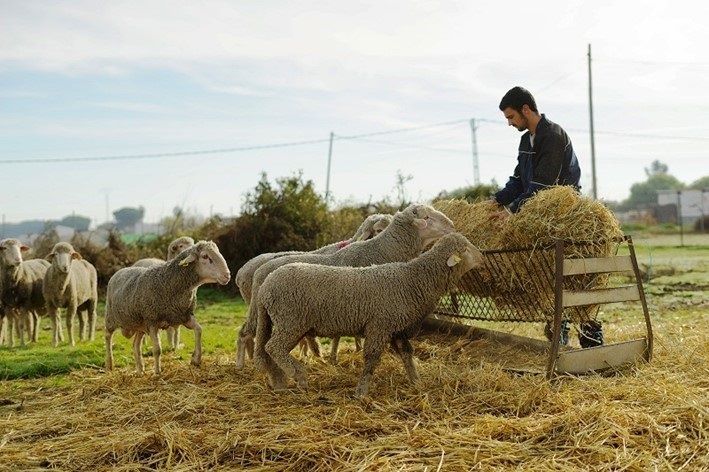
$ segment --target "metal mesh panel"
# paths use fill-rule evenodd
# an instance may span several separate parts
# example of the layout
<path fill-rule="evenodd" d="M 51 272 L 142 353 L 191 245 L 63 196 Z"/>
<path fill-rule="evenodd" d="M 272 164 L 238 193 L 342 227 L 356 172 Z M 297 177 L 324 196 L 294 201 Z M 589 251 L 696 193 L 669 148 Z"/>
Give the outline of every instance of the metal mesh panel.
<path fill-rule="evenodd" d="M 449 316 L 476 320 L 537 322 L 552 321 L 554 316 L 555 300 L 555 252 L 553 247 L 482 251 L 484 258 L 484 266 L 477 270 L 473 270 L 465 274 L 454 289 L 440 300 L 437 312 Z M 569 290 L 591 289 L 607 286 L 609 278 L 607 274 L 586 274 L 564 277 L 564 289 Z M 564 309 L 563 318 L 575 323 L 596 319 L 598 305 L 593 306 L 573 307 Z M 571 247 L 578 252 L 584 252 L 583 243 L 570 243 L 567 248 Z"/>

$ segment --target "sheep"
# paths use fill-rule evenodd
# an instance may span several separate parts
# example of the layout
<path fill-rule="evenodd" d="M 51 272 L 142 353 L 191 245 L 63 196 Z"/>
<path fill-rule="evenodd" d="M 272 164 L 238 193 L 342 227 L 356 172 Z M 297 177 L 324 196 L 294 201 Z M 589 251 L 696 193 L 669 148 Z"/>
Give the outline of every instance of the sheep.
<path fill-rule="evenodd" d="M 392 220 L 392 215 L 382 214 L 374 214 L 368 216 L 359 227 L 350 239 L 330 244 L 309 253 L 314 254 L 331 254 L 345 247 L 354 241 L 367 240 L 375 236 L 385 229 Z M 244 301 L 250 305 L 251 298 L 253 274 L 259 267 L 273 259 L 289 255 L 306 253 L 301 251 L 284 251 L 286 252 L 267 253 L 261 254 L 249 260 L 238 270 L 235 278 L 235 282 Z"/>
<path fill-rule="evenodd" d="M 304 254 L 285 256 L 266 263 L 256 271 L 253 277 L 252 299 L 247 318 L 240 331 L 237 341 L 237 369 L 243 368 L 244 356 L 247 349 L 247 343 L 251 344 L 256 331 L 257 318 L 256 303 L 259 286 L 269 274 L 279 267 L 294 262 L 303 262 L 333 266 L 347 266 L 360 267 L 391 262 L 406 261 L 414 258 L 421 253 L 426 246 L 446 234 L 454 231 L 453 223 L 442 213 L 427 205 L 411 205 L 402 211 L 397 213 L 385 230 L 370 240 L 354 242 L 336 253 L 328 255 L 318 254 Z M 331 362 L 336 364 L 336 353 L 331 352 Z"/>
<path fill-rule="evenodd" d="M 175 256 L 184 250 L 194 245 L 194 238 L 183 236 L 172 241 L 168 246 L 167 261 L 173 260 Z M 166 331 L 169 345 L 171 350 L 177 350 L 180 345 L 180 331 L 179 327 L 168 327 Z M 164 260 L 157 258 L 145 258 L 137 261 L 131 266 L 136 267 L 150 267 L 165 264 Z"/>
<path fill-rule="evenodd" d="M 258 368 L 265 371 L 274 390 L 286 389 L 287 376 L 294 378 L 300 388 L 307 389 L 305 366 L 289 354 L 301 337 L 309 333 L 328 337 L 348 335 L 364 337 L 364 368 L 355 392 L 356 397 L 367 395 L 371 377 L 384 349 L 390 344 L 400 357 L 409 380 L 415 384 L 419 378 L 412 358 L 413 351 L 409 339 L 427 315 L 433 311 L 439 299 L 466 272 L 483 264 L 482 254 L 460 233 L 452 233 L 444 236 L 429 250 L 412 260 L 367 267 L 336 267 L 302 263 L 287 264 L 272 272 L 260 286 L 256 302 L 259 317 L 255 349 L 255 361 Z"/>
<path fill-rule="evenodd" d="M 141 341 L 147 331 L 152 340 L 155 373 L 160 375 L 161 369 L 160 360 L 161 350 L 159 329 L 182 325 L 195 331 L 195 349 L 191 358 L 191 364 L 197 366 L 201 364 L 201 328 L 194 314 L 197 287 L 203 284 L 216 282 L 222 285 L 229 283 L 231 276 L 227 265 L 216 244 L 210 241 L 200 241 L 193 246 L 180 253 L 172 260 L 164 264 L 151 267 L 129 267 L 121 269 L 114 274 L 109 281 L 107 291 L 105 324 L 106 366 L 108 370 L 113 369 L 113 353 L 112 338 L 115 330 L 121 328 L 122 334 L 128 338 L 133 337 L 133 349 L 137 372 L 141 374 L 144 370 L 141 354 Z"/>
<path fill-rule="evenodd" d="M 79 338 L 83 341 L 87 336 L 92 342 L 95 338 L 96 312 L 98 300 L 97 287 L 97 272 L 94 266 L 82 258 L 80 254 L 76 252 L 71 244 L 64 242 L 55 244 L 47 259 L 51 264 L 47 271 L 43 281 L 42 292 L 46 303 L 47 311 L 53 326 L 53 334 L 52 343 L 55 348 L 59 342 L 59 328 L 60 324 L 58 308 L 66 308 L 66 320 L 69 344 L 75 346 L 73 330 L 74 318 L 79 312 Z M 84 311 L 88 314 L 88 327 L 85 326 Z"/>
<path fill-rule="evenodd" d="M 331 254 L 345 247 L 353 242 L 368 240 L 377 235 L 387 227 L 392 220 L 392 215 L 384 214 L 374 214 L 368 216 L 358 228 L 350 239 L 331 244 L 310 252 L 312 254 Z M 256 270 L 266 263 L 274 259 L 285 256 L 305 253 L 300 251 L 287 251 L 274 253 L 265 253 L 255 257 L 244 264 L 237 272 L 235 282 L 245 302 L 250 305 L 251 301 L 252 285 L 253 276 Z M 237 360 L 238 369 L 243 367 L 244 349 L 249 356 L 253 358 L 253 342 L 248 342 L 242 345 L 239 351 L 239 344 L 237 340 L 237 351 L 243 353 Z M 300 345 L 304 354 L 308 348 L 318 357 L 320 356 L 317 341 L 309 337 Z M 339 344 L 339 338 L 333 339 L 330 359 L 331 363 L 336 364 L 337 348 Z M 355 337 L 355 344 L 358 351 L 360 348 L 359 339 Z"/>
<path fill-rule="evenodd" d="M 12 238 L 0 240 L 0 298 L 6 314 L 13 316 L 15 325 L 21 345 L 24 345 L 24 330 L 28 330 L 28 337 L 33 343 L 38 340 L 40 315 L 45 314 L 45 304 L 42 292 L 42 283 L 49 265 L 48 261 L 41 259 L 34 259 L 23 261 L 22 253 L 30 249 L 18 240 Z M 11 346 L 14 344 L 11 322 L 8 331 L 8 336 Z"/>

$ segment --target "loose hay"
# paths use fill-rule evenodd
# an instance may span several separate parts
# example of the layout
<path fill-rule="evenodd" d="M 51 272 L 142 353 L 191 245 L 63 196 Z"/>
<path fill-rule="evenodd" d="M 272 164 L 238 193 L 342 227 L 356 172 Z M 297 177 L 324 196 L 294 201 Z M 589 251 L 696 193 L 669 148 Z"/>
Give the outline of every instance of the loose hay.
<path fill-rule="evenodd" d="M 517 367 L 545 361 L 533 354 L 482 341 L 416 340 L 415 345 L 422 382 L 418 389 L 407 385 L 399 361 L 386 354 L 374 379 L 371 398 L 360 401 L 350 397 L 362 368 L 361 355 L 346 351 L 339 366 L 309 362 L 311 391 L 274 394 L 266 387 L 262 377 L 250 368 L 235 373 L 228 357 L 206 357 L 203 369 L 191 369 L 175 359 L 166 359 L 164 376 L 136 376 L 126 368 L 109 374 L 87 369 L 71 375 L 63 387 L 52 387 L 48 380 L 0 384 L 0 398 L 12 403 L 0 407 L 0 470 L 25 470 L 52 468 L 63 470 L 287 470 L 493 470 L 705 470 L 709 465 L 707 450 L 709 410 L 709 332 L 706 326 L 692 323 L 678 326 L 659 324 L 656 355 L 652 364 L 641 364 L 613 377 L 567 378 L 551 385 L 540 376 L 515 376 L 503 370 L 505 364 Z M 636 311 L 635 333 L 642 332 L 642 319 Z"/>
<path fill-rule="evenodd" d="M 505 319 L 516 319 L 530 321 L 548 318 L 554 313 L 553 292 L 554 276 L 553 252 L 541 253 L 558 239 L 575 242 L 565 246 L 565 258 L 606 257 L 614 253 L 618 240 L 623 234 L 615 215 L 599 201 L 579 195 L 572 187 L 558 186 L 539 192 L 525 203 L 520 211 L 502 222 L 492 216 L 501 208 L 491 200 L 470 204 L 463 200 L 448 200 L 435 202 L 434 206 L 450 218 L 458 230 L 482 250 L 510 250 L 531 248 L 527 251 L 485 254 L 486 263 L 483 269 L 463 277 L 458 290 L 484 298 L 489 297 L 499 309 L 506 311 Z M 566 278 L 567 289 L 586 289 L 607 286 L 608 276 L 602 275 L 580 275 Z M 594 306 L 570 309 L 566 316 L 574 321 L 585 321 L 596 314 Z M 539 307 L 536 314 L 530 313 L 529 307 Z M 494 315 L 486 315 L 486 319 L 494 319 Z"/>

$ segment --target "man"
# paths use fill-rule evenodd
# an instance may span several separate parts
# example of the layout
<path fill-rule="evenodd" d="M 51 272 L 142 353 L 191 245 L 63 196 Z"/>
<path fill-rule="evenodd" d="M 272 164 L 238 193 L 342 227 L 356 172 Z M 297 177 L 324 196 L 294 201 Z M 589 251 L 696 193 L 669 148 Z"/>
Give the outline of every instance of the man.
<path fill-rule="evenodd" d="M 518 154 L 518 163 L 506 186 L 494 195 L 494 199 L 499 205 L 508 206 L 512 213 L 517 212 L 527 199 L 540 190 L 553 185 L 570 185 L 579 189 L 580 168 L 569 137 L 560 126 L 548 120 L 544 114 L 539 114 L 535 100 L 529 91 L 519 86 L 508 91 L 502 99 L 499 106 L 509 125 L 515 127 L 522 132 L 526 131 L 521 137 Z"/>
<path fill-rule="evenodd" d="M 503 208 L 494 216 L 502 220 L 506 219 L 511 213 L 516 213 L 525 202 L 537 192 L 553 185 L 569 185 L 579 189 L 580 167 L 569 137 L 561 127 L 547 119 L 544 114 L 539 114 L 534 97 L 526 88 L 517 86 L 509 90 L 503 97 L 499 106 L 510 126 L 514 126 L 521 132 L 525 132 L 521 138 L 518 151 L 518 162 L 513 174 L 503 189 L 496 193 L 492 199 Z M 579 340 L 582 347 L 589 347 L 603 344 L 603 334 L 600 322 L 590 321 L 580 325 Z M 568 324 L 564 320 L 561 339 L 562 344 L 568 344 Z M 548 323 L 544 332 L 551 340 L 551 328 Z"/>

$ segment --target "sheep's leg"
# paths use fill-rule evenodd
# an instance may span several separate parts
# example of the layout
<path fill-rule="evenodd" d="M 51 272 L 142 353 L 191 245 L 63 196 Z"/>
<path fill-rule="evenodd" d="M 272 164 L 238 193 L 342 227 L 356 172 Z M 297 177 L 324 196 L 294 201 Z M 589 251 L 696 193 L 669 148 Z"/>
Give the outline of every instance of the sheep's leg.
<path fill-rule="evenodd" d="M 89 325 L 88 330 L 89 328 L 89 340 L 92 341 L 95 339 L 96 324 L 97 316 L 97 300 L 91 300 L 87 310 Z"/>
<path fill-rule="evenodd" d="M 174 327 L 169 327 L 165 329 L 167 338 L 168 341 L 168 345 L 171 350 L 175 350 L 174 339 L 173 335 L 174 331 Z"/>
<path fill-rule="evenodd" d="M 8 347 L 14 347 L 15 341 L 14 339 L 16 326 L 16 320 L 15 322 L 16 315 L 13 311 L 9 310 L 7 313 L 8 325 L 8 334 L 7 332 L 8 340 Z"/>
<path fill-rule="evenodd" d="M 67 307 L 65 316 L 69 342 L 72 347 L 75 346 L 75 342 L 73 330 L 74 320 L 76 316 L 77 308 L 75 305 L 71 304 Z"/>
<path fill-rule="evenodd" d="M 297 345 L 303 334 L 281 329 L 274 325 L 271 337 L 264 347 L 267 353 L 286 375 L 295 379 L 299 388 L 303 389 L 307 389 L 306 369 L 302 363 L 290 355 L 290 351 Z"/>
<path fill-rule="evenodd" d="M 367 336 L 364 345 L 364 359 L 365 363 L 363 371 L 355 391 L 355 397 L 362 397 L 367 395 L 372 374 L 380 361 L 383 351 L 387 343 L 386 340 L 379 337 L 371 336 Z"/>
<path fill-rule="evenodd" d="M 77 315 L 79 323 L 79 340 L 81 341 L 85 341 L 86 339 L 86 320 L 85 316 L 86 316 L 83 310 L 79 311 L 77 311 Z"/>
<path fill-rule="evenodd" d="M 136 365 L 136 370 L 138 374 L 143 374 L 144 370 L 144 367 L 142 355 L 141 346 L 145 333 L 141 331 L 135 333 L 133 341 L 133 349 L 134 357 Z"/>
<path fill-rule="evenodd" d="M 313 355 L 314 356 L 320 358 L 322 357 L 319 343 L 315 337 L 316 336 L 306 336 L 305 339 L 307 345 Z"/>
<path fill-rule="evenodd" d="M 32 342 L 37 342 L 38 340 L 39 333 L 40 329 L 40 315 L 38 312 L 34 311 L 32 313 L 33 322 L 32 337 Z"/>
<path fill-rule="evenodd" d="M 256 302 L 252 298 L 252 302 L 249 306 L 247 318 L 240 330 L 236 342 L 236 349 L 237 353 L 236 358 L 236 369 L 238 370 L 244 368 L 245 358 L 248 351 L 253 359 L 254 340 L 252 339 L 256 336 L 257 318 Z"/>
<path fill-rule="evenodd" d="M 411 383 L 417 383 L 419 379 L 413 359 L 413 348 L 407 338 L 394 338 L 391 342 L 392 347 L 399 356 L 403 364 L 406 373 Z"/>
<path fill-rule="evenodd" d="M 154 361 L 154 370 L 156 375 L 161 374 L 161 351 L 162 353 L 159 329 L 154 326 L 150 326 L 148 330 L 152 343 L 152 349 Z"/>
<path fill-rule="evenodd" d="M 197 321 L 194 315 L 191 316 L 187 323 L 184 324 L 185 327 L 194 331 L 195 341 L 195 349 L 192 355 L 191 362 L 193 366 L 201 366 L 202 347 L 201 342 L 202 330 L 201 326 Z"/>
<path fill-rule="evenodd" d="M 335 365 L 337 365 L 338 359 L 338 350 L 340 338 L 339 336 L 335 336 L 337 337 L 333 337 L 331 343 L 331 347 L 329 359 L 330 364 Z"/>
<path fill-rule="evenodd" d="M 355 351 L 358 352 L 362 350 L 361 338 L 358 337 L 354 337 L 355 347 Z"/>
<path fill-rule="evenodd" d="M 59 315 L 58 310 L 55 306 L 48 306 L 48 311 L 47 309 L 48 316 L 52 324 L 52 346 L 57 347 L 59 343 L 59 334 L 61 330 L 60 319 Z"/>
<path fill-rule="evenodd" d="M 304 337 L 303 339 L 302 337 L 298 343 L 299 354 L 301 358 L 305 358 L 307 356 L 308 350 L 308 344 L 306 338 Z"/>
<path fill-rule="evenodd" d="M 106 355 L 105 362 L 105 366 L 107 370 L 112 370 L 114 365 L 113 360 L 113 351 L 112 340 L 114 332 L 115 331 L 106 329 L 104 338 L 105 338 Z M 55 321 L 55 327 L 58 325 Z M 55 334 L 56 337 L 56 331 Z"/>
<path fill-rule="evenodd" d="M 268 382 L 274 391 L 286 390 L 287 384 L 287 378 L 284 372 L 275 362 L 265 348 L 267 341 L 271 338 L 272 332 L 272 324 L 269 316 L 264 307 L 260 307 L 264 311 L 259 313 L 259 318 L 257 324 L 257 332 L 254 344 L 254 361 L 257 368 L 266 372 L 268 377 Z"/>
<path fill-rule="evenodd" d="M 179 326 L 175 327 L 168 327 L 166 330 L 168 342 L 171 350 L 176 351 L 178 350 L 180 342 L 180 330 Z"/>
<path fill-rule="evenodd" d="M 27 314 L 20 312 L 17 317 L 15 322 L 16 326 L 17 334 L 21 347 L 25 347 L 24 335 L 24 331 L 26 322 L 26 318 Z"/>

